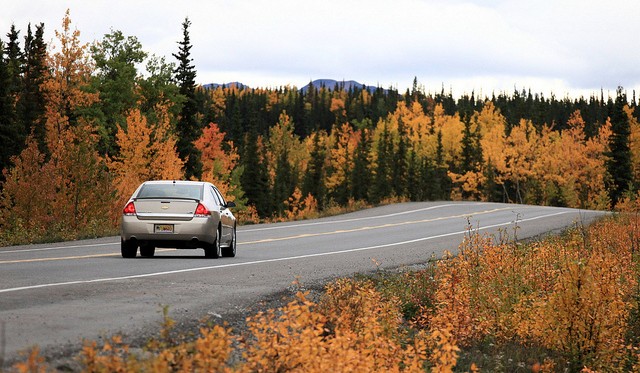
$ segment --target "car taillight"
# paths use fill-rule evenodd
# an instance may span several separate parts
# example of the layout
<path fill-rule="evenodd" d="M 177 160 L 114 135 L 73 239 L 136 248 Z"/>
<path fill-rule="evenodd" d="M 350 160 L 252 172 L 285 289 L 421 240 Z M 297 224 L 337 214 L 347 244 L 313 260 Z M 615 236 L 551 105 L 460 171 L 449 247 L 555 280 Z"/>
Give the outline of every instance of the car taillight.
<path fill-rule="evenodd" d="M 134 215 L 136 214 L 136 210 L 133 202 L 129 202 L 125 207 L 123 210 L 123 214 L 126 215 Z"/>
<path fill-rule="evenodd" d="M 203 204 L 199 203 L 196 208 L 195 213 L 194 215 L 200 217 L 205 217 L 211 215 L 210 211 L 206 208 Z"/>

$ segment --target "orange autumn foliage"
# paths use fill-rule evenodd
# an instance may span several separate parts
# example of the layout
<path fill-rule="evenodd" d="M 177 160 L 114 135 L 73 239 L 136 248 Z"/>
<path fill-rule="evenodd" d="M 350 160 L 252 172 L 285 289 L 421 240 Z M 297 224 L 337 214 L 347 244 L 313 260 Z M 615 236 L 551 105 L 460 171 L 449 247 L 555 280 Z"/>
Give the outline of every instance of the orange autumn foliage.
<path fill-rule="evenodd" d="M 3 185 L 2 194 L 0 201 L 0 226 L 20 228 L 20 231 L 31 235 L 44 234 L 53 217 L 49 210 L 51 205 L 50 199 L 55 195 L 52 184 L 48 182 L 51 178 L 49 167 L 44 167 L 44 155 L 39 151 L 37 142 L 32 134 L 26 140 L 26 147 L 20 154 L 12 159 L 14 167 L 4 170 L 5 181 Z M 32 185 L 39 185 L 41 188 L 33 188 Z"/>
<path fill-rule="evenodd" d="M 165 179 L 183 179 L 183 162 L 179 157 L 176 150 L 176 137 L 169 131 L 170 125 L 166 107 L 158 106 L 155 110 L 159 121 L 154 125 L 149 123 L 146 117 L 137 109 L 131 110 L 127 116 L 127 125 L 126 129 L 119 126 L 115 141 L 120 149 L 120 154 L 106 162 L 113 177 L 112 184 L 118 196 L 118 202 L 114 207 L 114 220 L 119 216 L 120 210 L 130 196 L 141 183 L 148 180 Z"/>
<path fill-rule="evenodd" d="M 307 294 L 299 293 L 297 300 L 291 302 L 277 312 L 273 310 L 249 319 L 249 326 L 252 338 L 247 340 L 244 356 L 247 362 L 238 370 L 242 372 L 266 371 L 311 372 L 342 371 L 389 372 L 423 372 L 423 364 L 426 359 L 426 346 L 421 334 L 403 344 L 386 328 L 394 323 L 393 318 L 399 311 L 392 305 L 382 302 L 370 285 L 346 281 L 332 285 L 328 290 L 329 304 L 320 305 L 321 313 L 315 310 L 315 304 L 307 300 Z M 335 303 L 346 302 L 359 306 L 352 308 L 335 308 Z M 349 310 L 357 310 L 358 314 L 349 314 Z M 345 299 L 341 298 L 344 292 L 350 296 Z M 385 311 L 393 311 L 388 315 Z"/>
<path fill-rule="evenodd" d="M 355 149 L 360 137 L 359 133 L 355 132 L 349 123 L 345 123 L 334 127 L 331 132 L 328 139 L 330 146 L 329 154 L 327 155 L 328 169 L 326 177 L 325 184 L 330 193 L 341 193 L 341 189 L 345 191 L 348 187 L 350 171 L 353 169 L 354 155 Z"/>
<path fill-rule="evenodd" d="M 515 341 L 537 344 L 557 352 L 574 368 L 586 366 L 598 370 L 624 366 L 628 348 L 624 342 L 632 309 L 638 306 L 633 297 L 638 293 L 638 257 L 633 248 L 638 246 L 639 238 L 637 215 L 618 220 L 609 220 L 584 229 L 576 228 L 564 238 L 528 245 L 502 243 L 494 244 L 491 238 L 470 234 L 460 248 L 460 254 L 438 263 L 436 274 L 437 286 L 435 311 L 429 318 L 431 331 L 450 330 L 452 339 L 462 347 L 489 337 L 500 343 Z"/>
<path fill-rule="evenodd" d="M 318 204 L 315 198 L 310 194 L 303 198 L 301 190 L 296 187 L 292 195 L 285 203 L 285 216 L 288 221 L 297 220 L 316 218 L 318 214 Z"/>
<path fill-rule="evenodd" d="M 309 156 L 306 146 L 294 132 L 294 125 L 291 118 L 284 110 L 279 117 L 278 123 L 269 129 L 269 136 L 265 143 L 267 150 L 268 170 L 272 183 L 275 178 L 277 161 L 285 152 L 293 174 L 292 177 L 295 180 L 302 180 L 303 173 L 306 169 Z"/>
<path fill-rule="evenodd" d="M 202 181 L 207 181 L 212 183 L 217 186 L 221 193 L 230 201 L 234 201 L 235 197 L 233 191 L 239 186 L 232 184 L 232 172 L 236 167 L 239 159 L 239 155 L 232 141 L 224 141 L 225 133 L 220 131 L 218 125 L 214 123 L 210 123 L 204 130 L 200 138 L 196 140 L 194 144 L 201 153 L 201 161 L 203 165 L 202 176 Z"/>
<path fill-rule="evenodd" d="M 104 165 L 104 160 L 96 151 L 97 137 L 95 124 L 87 117 L 82 114 L 82 110 L 97 102 L 98 94 L 87 91 L 93 67 L 87 53 L 87 46 L 80 43 L 78 30 L 71 31 L 71 22 L 68 10 L 62 22 L 63 31 L 56 31 L 58 52 L 52 53 L 47 57 L 48 73 L 42 86 L 43 93 L 47 102 L 45 114 L 47 158 L 35 147 L 34 140 L 30 137 L 23 152 L 13 159 L 15 167 L 6 172 L 8 182 L 3 189 L 2 214 L 3 231 L 22 236 L 25 227 L 34 228 L 26 235 L 47 236 L 51 239 L 70 239 L 85 235 L 101 235 L 113 231 L 113 224 L 107 219 L 112 200 L 112 195 Z M 41 196 L 27 201 L 31 189 L 38 189 Z M 37 202 L 41 205 L 35 208 L 31 202 Z M 25 237 L 27 242 L 31 242 L 31 237 Z M 31 215 L 26 218 L 24 211 Z M 12 217 L 14 208 L 17 214 Z"/>

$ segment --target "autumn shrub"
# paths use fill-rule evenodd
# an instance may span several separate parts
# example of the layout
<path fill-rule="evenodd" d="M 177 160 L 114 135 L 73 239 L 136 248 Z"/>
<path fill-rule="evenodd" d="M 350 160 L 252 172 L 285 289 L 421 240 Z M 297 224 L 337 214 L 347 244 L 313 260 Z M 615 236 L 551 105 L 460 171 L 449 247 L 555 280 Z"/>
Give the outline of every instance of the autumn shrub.
<path fill-rule="evenodd" d="M 435 267 L 436 261 L 434 256 L 423 266 L 426 268 L 419 270 L 407 268 L 398 271 L 390 271 L 378 270 L 373 274 L 359 275 L 355 276 L 364 280 L 372 281 L 376 289 L 384 299 L 397 299 L 404 320 L 409 321 L 411 325 L 420 329 L 428 328 L 430 316 L 434 309 L 435 283 Z"/>
<path fill-rule="evenodd" d="M 400 309 L 400 302 L 395 296 L 384 299 L 376 289 L 371 281 L 360 281 L 349 279 L 340 279 L 327 286 L 320 306 L 323 313 L 327 315 L 329 324 L 334 325 L 336 329 L 348 329 L 360 334 L 375 325 L 379 325 L 383 336 L 389 338 L 398 338 L 399 327 L 402 321 L 402 315 Z"/>
<path fill-rule="evenodd" d="M 303 197 L 301 190 L 296 187 L 292 195 L 284 202 L 285 208 L 285 219 L 288 221 L 308 219 L 316 218 L 319 216 L 317 200 L 310 193 L 305 197 Z"/>
<path fill-rule="evenodd" d="M 603 221 L 589 228 L 577 227 L 561 237 L 530 244 L 504 243 L 495 244 L 489 237 L 474 233 L 469 235 L 460 247 L 459 255 L 448 257 L 438 263 L 436 273 L 435 311 L 429 318 L 431 335 L 461 348 L 469 347 L 484 340 L 503 345 L 517 344 L 540 347 L 556 354 L 573 371 L 588 367 L 596 370 L 621 371 L 635 364 L 635 357 L 630 355 L 628 346 L 637 346 L 637 341 L 628 338 L 633 315 L 637 315 L 638 272 L 638 258 L 633 252 L 638 235 L 637 217 L 626 217 Z"/>
<path fill-rule="evenodd" d="M 14 366 L 15 371 L 21 373 L 43 373 L 47 372 L 47 368 L 44 357 L 41 356 L 39 352 L 39 348 L 33 347 L 26 355 L 26 360 L 16 363 Z"/>
<path fill-rule="evenodd" d="M 290 371 L 311 372 L 344 371 L 390 372 L 395 371 L 422 371 L 426 355 L 426 345 L 421 334 L 411 339 L 402 339 L 399 334 L 400 314 L 397 304 L 383 302 L 371 284 L 348 280 L 340 280 L 328 286 L 326 295 L 318 306 L 309 301 L 304 293 L 299 293 L 297 299 L 281 309 L 259 314 L 249 321 L 250 336 L 245 347 L 245 362 L 240 371 Z"/>

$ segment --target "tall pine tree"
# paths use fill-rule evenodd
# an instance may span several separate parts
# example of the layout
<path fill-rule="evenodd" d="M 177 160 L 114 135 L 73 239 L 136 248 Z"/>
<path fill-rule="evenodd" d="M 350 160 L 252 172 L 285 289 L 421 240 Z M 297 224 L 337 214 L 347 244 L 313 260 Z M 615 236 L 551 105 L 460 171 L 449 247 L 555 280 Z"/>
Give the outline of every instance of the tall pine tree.
<path fill-rule="evenodd" d="M 202 169 L 199 150 L 195 147 L 194 142 L 202 135 L 202 128 L 197 118 L 196 86 L 195 81 L 196 74 L 195 67 L 192 63 L 191 52 L 192 47 L 189 34 L 189 27 L 191 23 L 187 17 L 183 23 L 183 40 L 179 42 L 179 52 L 173 55 L 178 61 L 178 65 L 175 71 L 175 78 L 180 88 L 180 95 L 182 95 L 184 100 L 177 124 L 178 141 L 177 146 L 180 157 L 185 163 L 185 175 L 187 179 L 193 178 L 197 179 L 201 177 Z"/>
<path fill-rule="evenodd" d="M 360 139 L 356 148 L 354 158 L 354 163 L 352 175 L 352 197 L 356 200 L 364 200 L 368 199 L 371 182 L 371 173 L 369 167 L 369 154 L 372 146 L 371 137 L 368 130 L 363 127 L 360 131 Z M 370 122 L 367 118 L 366 122 Z"/>
<path fill-rule="evenodd" d="M 610 138 L 610 144 L 609 160 L 607 164 L 607 168 L 611 178 L 611 185 L 609 188 L 609 193 L 612 202 L 614 206 L 622 196 L 625 191 L 632 187 L 632 175 L 630 142 L 630 133 L 631 133 L 629 121 L 624 109 L 628 104 L 626 95 L 621 87 L 618 87 L 616 99 L 610 115 L 612 135 Z"/>
<path fill-rule="evenodd" d="M 19 48 L 18 37 L 18 32 L 12 24 L 10 33 L 7 34 L 9 41 L 6 45 L 0 40 L 0 142 L 2 145 L 0 148 L 0 170 L 7 168 L 11 163 L 11 157 L 20 153 L 23 147 L 26 136 L 26 131 L 17 118 L 16 111 L 16 102 L 20 87 L 21 52 Z"/>
<path fill-rule="evenodd" d="M 22 71 L 22 90 L 18 98 L 17 109 L 18 120 L 22 123 L 22 127 L 29 133 L 33 133 L 34 137 L 38 144 L 40 151 L 46 154 L 45 136 L 46 130 L 45 122 L 46 102 L 44 92 L 44 83 L 47 77 L 47 71 L 46 60 L 47 56 L 46 45 L 43 39 L 44 29 L 44 24 L 40 23 L 36 28 L 34 35 L 29 24 L 25 38 L 24 55 L 24 63 Z"/>
<path fill-rule="evenodd" d="M 324 207 L 326 192 L 326 188 L 324 183 L 325 175 L 325 171 L 324 167 L 326 151 L 320 141 L 320 131 L 316 131 L 313 136 L 313 147 L 310 154 L 310 158 L 304 178 L 302 193 L 305 196 L 309 194 L 313 195 L 317 201 L 320 209 Z"/>
<path fill-rule="evenodd" d="M 249 205 L 253 205 L 261 218 L 270 216 L 273 210 L 269 182 L 269 176 L 262 147 L 254 125 L 252 125 L 245 138 L 244 145 L 240 161 L 245 170 L 240 177 L 240 181 Z"/>
<path fill-rule="evenodd" d="M 393 154 L 393 167 L 392 171 L 393 189 L 395 196 L 402 197 L 406 195 L 407 187 L 407 170 L 408 166 L 407 159 L 408 152 L 407 139 L 407 132 L 403 121 L 400 116 L 398 119 L 398 145 L 397 149 Z"/>

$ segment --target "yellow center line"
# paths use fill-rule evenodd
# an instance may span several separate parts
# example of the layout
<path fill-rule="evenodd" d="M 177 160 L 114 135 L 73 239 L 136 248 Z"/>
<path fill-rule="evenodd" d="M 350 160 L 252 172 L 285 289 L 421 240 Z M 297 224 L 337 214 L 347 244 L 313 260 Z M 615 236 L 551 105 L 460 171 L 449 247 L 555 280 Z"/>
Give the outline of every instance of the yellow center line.
<path fill-rule="evenodd" d="M 38 258 L 28 259 L 10 260 L 0 261 L 0 265 L 1 264 L 28 263 L 33 262 L 56 261 L 63 260 L 84 259 L 102 257 L 119 257 L 121 254 L 110 253 L 108 254 L 97 254 L 76 256 L 56 257 Z M 156 250 L 156 252 L 172 251 L 176 249 L 163 249 L 161 250 Z"/>
<path fill-rule="evenodd" d="M 326 232 L 302 234 L 298 235 L 244 242 L 239 242 L 238 245 L 247 245 L 282 241 L 322 236 L 349 233 L 402 226 L 425 223 L 457 218 L 462 218 L 471 216 L 484 214 L 511 209 L 511 207 L 499 208 L 477 212 L 470 214 L 464 214 L 441 217 L 394 223 L 389 223 L 380 225 L 330 231 Z M 53 261 L 94 258 L 103 257 L 116 257 L 120 254 L 110 253 L 108 254 L 98 254 L 75 256 L 26 259 L 0 261 L 0 264 L 8 264 L 23 263 Z M 172 251 L 176 249 L 163 249 L 155 251 L 158 252 Z"/>
<path fill-rule="evenodd" d="M 247 245 L 282 241 L 289 240 L 313 237 L 346 233 L 351 233 L 360 231 L 364 231 L 396 227 L 400 226 L 418 224 L 438 221 L 456 218 L 463 218 L 475 215 L 487 214 L 489 213 L 512 209 L 509 207 L 504 208 L 499 208 L 477 212 L 470 214 L 464 214 L 442 217 L 409 221 L 397 223 L 390 223 L 373 226 L 368 226 L 350 229 L 336 230 L 327 232 L 303 234 L 292 236 L 265 239 L 245 242 L 239 242 L 238 245 Z"/>

